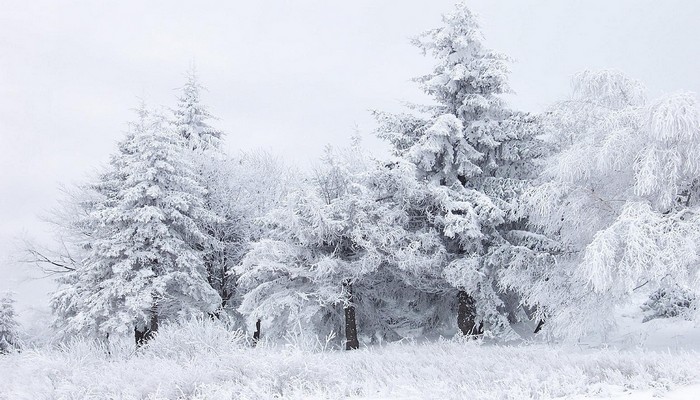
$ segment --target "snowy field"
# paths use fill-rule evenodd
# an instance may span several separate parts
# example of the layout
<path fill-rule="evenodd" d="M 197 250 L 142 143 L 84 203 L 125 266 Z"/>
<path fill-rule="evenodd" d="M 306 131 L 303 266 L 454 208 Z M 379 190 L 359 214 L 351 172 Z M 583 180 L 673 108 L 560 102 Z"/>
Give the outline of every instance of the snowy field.
<path fill-rule="evenodd" d="M 128 341 L 111 346 L 109 356 L 104 348 L 85 341 L 75 341 L 67 345 L 49 346 L 0 357 L 0 399 L 254 399 L 277 398 L 302 399 L 312 398 L 403 399 L 459 399 L 596 398 L 649 399 L 654 398 L 693 399 L 700 393 L 700 354 L 681 345 L 668 349 L 654 348 L 654 338 L 639 336 L 618 346 L 606 348 L 600 346 L 525 344 L 506 346 L 472 342 L 438 341 L 423 344 L 397 343 L 347 352 L 324 348 L 324 344 L 298 338 L 289 338 L 286 346 L 269 346 L 264 344 L 252 349 L 243 337 L 210 323 L 193 323 L 177 329 L 163 329 L 158 338 L 146 348 L 135 353 Z M 677 335 L 676 340 L 692 344 L 693 337 Z M 647 349 L 639 348 L 640 343 L 649 345 Z"/>

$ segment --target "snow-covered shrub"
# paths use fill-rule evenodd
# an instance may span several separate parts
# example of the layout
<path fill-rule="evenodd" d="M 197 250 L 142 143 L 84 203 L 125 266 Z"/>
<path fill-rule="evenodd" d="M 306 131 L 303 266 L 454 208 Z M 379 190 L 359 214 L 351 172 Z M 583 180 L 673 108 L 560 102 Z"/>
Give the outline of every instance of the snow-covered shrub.
<path fill-rule="evenodd" d="M 176 322 L 164 325 L 150 342 L 141 350 L 143 354 L 156 356 L 173 360 L 187 360 L 205 353 L 214 355 L 219 354 L 235 353 L 241 349 L 252 347 L 246 333 L 240 330 L 232 329 L 231 325 L 216 319 L 206 317 L 202 318 L 194 318 L 188 321 Z"/>
<path fill-rule="evenodd" d="M 677 286 L 671 287 L 662 287 L 653 292 L 645 303 L 641 305 L 642 310 L 646 312 L 644 319 L 645 322 L 658 318 L 666 318 L 677 317 L 692 318 L 697 308 L 697 295 L 690 291 Z"/>
<path fill-rule="evenodd" d="M 14 305 L 15 302 L 10 293 L 0 294 L 0 354 L 9 352 L 19 348 L 18 326 Z"/>

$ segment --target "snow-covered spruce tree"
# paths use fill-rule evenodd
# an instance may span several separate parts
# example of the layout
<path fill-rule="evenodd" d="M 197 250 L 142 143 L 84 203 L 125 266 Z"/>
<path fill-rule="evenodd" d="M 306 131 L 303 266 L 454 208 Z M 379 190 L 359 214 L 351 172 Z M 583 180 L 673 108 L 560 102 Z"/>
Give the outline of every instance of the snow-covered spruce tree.
<path fill-rule="evenodd" d="M 201 102 L 201 91 L 205 89 L 199 82 L 198 76 L 195 68 L 193 67 L 186 72 L 186 81 L 184 85 L 180 90 L 180 94 L 178 98 L 177 106 L 172 110 L 174 118 L 173 123 L 177 134 L 181 136 L 186 146 L 194 150 L 207 150 L 209 149 L 220 150 L 223 132 L 210 126 L 208 121 L 215 119 Z"/>
<path fill-rule="evenodd" d="M 57 229 L 57 239 L 60 244 L 59 249 L 54 251 L 38 250 L 30 248 L 30 255 L 47 273 L 58 274 L 59 289 L 52 294 L 51 305 L 55 317 L 54 326 L 64 334 L 82 333 L 104 338 L 97 328 L 99 320 L 85 321 L 76 318 L 80 312 L 88 307 L 87 302 L 97 278 L 88 278 L 86 266 L 99 231 L 104 224 L 100 212 L 111 206 L 110 202 L 126 182 L 128 166 L 124 163 L 135 154 L 134 137 L 139 134 L 145 134 L 148 128 L 149 118 L 146 103 L 142 100 L 135 111 L 137 119 L 131 123 L 124 139 L 117 144 L 117 153 L 111 156 L 110 163 L 89 181 L 65 190 L 66 197 L 54 211 L 51 220 Z"/>
<path fill-rule="evenodd" d="M 14 305 L 14 300 L 9 293 L 0 294 L 0 354 L 5 354 L 15 349 L 19 348 L 18 328 L 19 326 L 16 320 L 16 315 Z"/>
<path fill-rule="evenodd" d="M 700 115 L 696 98 L 688 93 L 677 93 L 646 104 L 643 86 L 615 71 L 587 72 L 576 75 L 572 99 L 554 105 L 547 118 L 551 139 L 561 149 L 550 160 L 539 184 L 527 192 L 525 207 L 531 222 L 558 243 L 556 268 L 533 268 L 519 280 L 530 302 L 544 307 L 549 317 L 550 332 L 556 335 L 577 338 L 593 331 L 604 336 L 615 325 L 615 309 L 634 300 L 636 293 L 655 294 L 661 289 L 675 287 L 692 295 L 698 294 L 698 251 L 700 244 L 699 190 L 700 168 L 697 157 L 700 146 Z"/>
<path fill-rule="evenodd" d="M 344 331 L 346 349 L 359 348 L 356 314 L 357 298 L 365 295 L 357 291 L 380 267 L 384 259 L 383 243 L 397 236 L 394 232 L 396 213 L 384 203 L 378 200 L 363 182 L 368 172 L 367 162 L 359 152 L 354 150 L 341 156 L 329 149 L 322 167 L 316 171 L 315 176 L 289 195 L 285 204 L 264 217 L 268 237 L 255 243 L 238 268 L 240 286 L 245 292 L 240 310 L 248 318 L 251 325 L 259 319 L 263 321 L 265 336 L 278 339 L 291 331 L 301 329 L 305 332 L 321 336 Z"/>
<path fill-rule="evenodd" d="M 510 334 L 509 323 L 518 318 L 519 305 L 499 282 L 500 275 L 509 273 L 509 265 L 514 262 L 540 258 L 541 254 L 531 244 L 540 238 L 524 231 L 524 223 L 513 213 L 519 194 L 530 179 L 536 176 L 538 167 L 536 160 L 542 156 L 544 147 L 535 137 L 539 127 L 534 116 L 508 109 L 500 95 L 509 92 L 507 81 L 507 58 L 486 48 L 473 15 L 462 2 L 453 13 L 443 16 L 443 26 L 426 32 L 413 41 L 425 53 L 429 53 L 438 61 L 433 72 L 417 79 L 423 91 L 434 98 L 436 104 L 425 106 L 412 106 L 409 114 L 376 113 L 380 126 L 378 134 L 392 143 L 395 154 L 415 164 L 417 172 L 416 179 L 427 184 L 439 207 L 429 211 L 426 221 L 442 234 L 447 256 L 440 268 L 442 277 L 458 290 L 458 326 L 464 334 L 481 333 L 484 321 L 494 333 Z"/>
<path fill-rule="evenodd" d="M 393 213 L 390 232 L 378 246 L 385 254 L 382 264 L 377 272 L 365 278 L 361 291 L 364 295 L 358 305 L 363 308 L 360 316 L 367 316 L 366 320 L 361 319 L 363 331 L 373 335 L 372 341 L 393 340 L 429 335 L 444 335 L 454 331 L 454 311 L 457 301 L 456 288 L 447 282 L 443 273 L 444 267 L 452 256 L 448 250 L 443 231 L 447 224 L 466 222 L 458 217 L 449 222 L 445 220 L 446 213 L 473 212 L 468 201 L 455 201 L 454 194 L 439 186 L 426 185 L 424 181 L 416 179 L 416 165 L 399 158 L 395 158 L 378 166 L 364 179 L 364 184 L 373 194 L 374 198 Z"/>
<path fill-rule="evenodd" d="M 178 136 L 172 133 L 163 116 L 156 114 L 146 115 L 145 110 L 140 110 L 140 121 L 120 146 L 120 151 L 111 161 L 113 172 L 107 176 L 118 177 L 115 190 L 103 205 L 93 211 L 92 218 L 101 221 L 90 238 L 89 253 L 80 266 L 63 281 L 66 286 L 55 294 L 52 304 L 66 330 L 97 335 L 124 334 L 133 329 L 137 344 L 149 339 L 162 321 L 173 321 L 213 311 L 219 306 L 221 299 L 208 283 L 202 252 L 196 245 L 205 239 L 196 222 L 208 218 L 218 218 L 204 208 L 204 189 L 198 184 L 188 158 L 183 155 Z"/>

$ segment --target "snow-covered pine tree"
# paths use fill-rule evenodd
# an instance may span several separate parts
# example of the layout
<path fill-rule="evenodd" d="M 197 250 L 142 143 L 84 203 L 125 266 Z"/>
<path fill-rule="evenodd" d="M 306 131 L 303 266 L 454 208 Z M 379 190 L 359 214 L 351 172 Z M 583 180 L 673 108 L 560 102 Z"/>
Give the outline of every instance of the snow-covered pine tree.
<path fill-rule="evenodd" d="M 360 319 L 362 330 L 372 335 L 372 341 L 394 340 L 430 335 L 444 335 L 454 331 L 454 313 L 457 297 L 455 288 L 446 281 L 442 272 L 450 256 L 442 231 L 445 225 L 445 214 L 449 210 L 459 212 L 468 208 L 469 204 L 456 202 L 446 193 L 435 193 L 439 186 L 428 185 L 417 179 L 415 165 L 400 158 L 393 158 L 389 161 L 378 165 L 367 176 L 363 184 L 380 204 L 395 215 L 390 219 L 391 227 L 376 247 L 384 252 L 383 262 L 377 272 L 365 277 L 358 291 L 364 294 L 357 303 L 361 310 Z"/>
<path fill-rule="evenodd" d="M 111 161 L 112 172 L 109 176 L 118 177 L 114 190 L 103 206 L 93 210 L 92 217 L 100 222 L 90 239 L 89 253 L 81 265 L 63 282 L 67 286 L 55 294 L 53 305 L 59 316 L 64 315 L 65 329 L 99 335 L 115 333 L 124 334 L 133 329 L 137 344 L 150 338 L 161 322 L 177 320 L 214 311 L 222 301 L 208 283 L 202 251 L 195 246 L 205 238 L 195 221 L 218 218 L 204 208 L 204 189 L 198 184 L 188 157 L 183 156 L 180 140 L 170 129 L 163 116 L 158 114 L 147 115 L 144 110 L 140 110 L 140 122 L 120 145 L 120 151 Z"/>
<path fill-rule="evenodd" d="M 19 347 L 18 329 L 19 325 L 16 320 L 16 315 L 14 305 L 14 300 L 10 293 L 0 294 L 0 354 L 5 354 Z"/>
<path fill-rule="evenodd" d="M 208 121 L 215 119 L 201 102 L 201 91 L 205 89 L 199 82 L 197 71 L 193 65 L 186 73 L 186 81 L 184 85 L 180 90 L 180 94 L 178 98 L 177 106 L 172 110 L 174 117 L 173 123 L 177 134 L 181 136 L 185 145 L 194 150 L 198 150 L 220 149 L 223 135 L 223 132 L 210 126 Z"/>
<path fill-rule="evenodd" d="M 575 76 L 573 98 L 556 104 L 548 114 L 547 123 L 552 141 L 560 150 L 550 159 L 539 184 L 527 192 L 526 211 L 531 222 L 559 244 L 556 268 L 533 269 L 529 278 L 522 276 L 520 281 L 531 302 L 544 307 L 549 315 L 550 332 L 556 335 L 577 338 L 592 331 L 604 335 L 615 325 L 616 307 L 632 302 L 636 293 L 653 295 L 661 289 L 675 288 L 697 296 L 700 236 L 699 198 L 700 166 L 697 156 L 700 145 L 700 114 L 696 97 L 688 93 L 671 94 L 647 105 L 644 86 L 616 71 L 587 71 Z"/>
<path fill-rule="evenodd" d="M 438 61 L 433 72 L 417 79 L 422 90 L 436 101 L 435 105 L 411 107 L 412 113 L 399 115 L 375 112 L 380 125 L 378 135 L 393 144 L 395 154 L 415 164 L 418 178 L 429 186 L 439 206 L 426 220 L 442 233 L 448 255 L 440 268 L 442 276 L 458 290 L 458 326 L 464 334 L 482 333 L 481 322 L 487 322 L 493 331 L 505 334 L 511 332 L 508 319 L 513 320 L 519 307 L 519 301 L 503 302 L 510 298 L 500 293 L 499 274 L 508 273 L 508 266 L 513 260 L 538 257 L 538 252 L 527 246 L 525 237 L 532 241 L 519 218 L 513 212 L 520 192 L 537 173 L 537 159 L 542 156 L 544 148 L 535 137 L 538 125 L 534 116 L 508 109 L 501 95 L 509 91 L 507 80 L 507 58 L 485 47 L 476 19 L 463 2 L 453 13 L 443 16 L 443 26 L 426 32 L 415 39 L 413 43 L 425 53 L 429 53 Z"/>
<path fill-rule="evenodd" d="M 145 103 L 142 99 L 135 110 L 136 120 L 130 123 L 124 139 L 117 144 L 117 152 L 110 157 L 110 163 L 105 167 L 90 181 L 65 190 L 66 197 L 54 211 L 51 220 L 57 228 L 58 241 L 61 243 L 60 250 L 48 253 L 33 250 L 35 261 L 50 273 L 60 273 L 57 278 L 58 290 L 51 295 L 51 306 L 55 317 L 54 326 L 64 334 L 80 333 L 103 337 L 98 331 L 97 327 L 101 322 L 97 320 L 88 321 L 75 318 L 81 310 L 85 310 L 88 306 L 86 302 L 94 288 L 95 278 L 88 278 L 91 272 L 86 274 L 86 261 L 94 248 L 94 242 L 104 222 L 99 212 L 110 206 L 110 201 L 115 197 L 127 178 L 126 172 L 128 168 L 126 162 L 135 152 L 134 146 L 134 135 L 146 134 L 149 122 L 149 113 Z"/>

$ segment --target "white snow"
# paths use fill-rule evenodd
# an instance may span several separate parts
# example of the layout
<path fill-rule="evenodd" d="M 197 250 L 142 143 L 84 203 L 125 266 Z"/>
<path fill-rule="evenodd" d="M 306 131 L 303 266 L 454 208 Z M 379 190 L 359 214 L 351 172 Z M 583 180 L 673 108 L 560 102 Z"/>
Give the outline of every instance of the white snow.
<path fill-rule="evenodd" d="M 262 344 L 252 349 L 242 335 L 227 331 L 219 324 L 207 320 L 193 322 L 180 326 L 165 326 L 150 345 L 135 353 L 129 339 L 114 344 L 108 356 L 104 348 L 85 340 L 76 340 L 67 345 L 26 350 L 0 358 L 0 399 L 82 398 L 157 399 L 254 399 L 278 397 L 296 399 L 319 398 L 391 399 L 460 398 L 496 399 L 599 398 L 648 399 L 652 398 L 687 399 L 700 392 L 700 356 L 695 350 L 669 349 L 664 350 L 603 348 L 593 348 L 536 343 L 508 346 L 441 340 L 421 344 L 406 342 L 360 349 L 352 352 L 324 349 L 325 344 L 302 336 L 288 337 L 285 345 Z"/>

